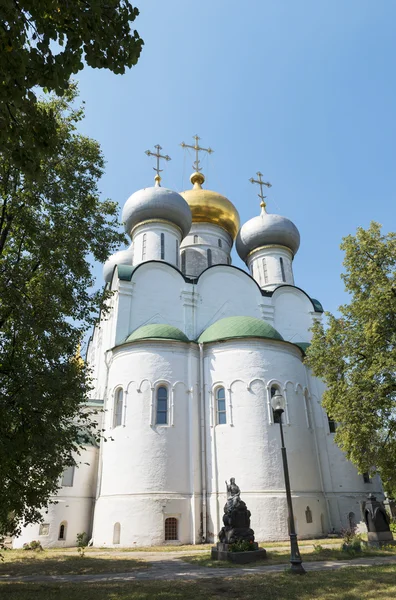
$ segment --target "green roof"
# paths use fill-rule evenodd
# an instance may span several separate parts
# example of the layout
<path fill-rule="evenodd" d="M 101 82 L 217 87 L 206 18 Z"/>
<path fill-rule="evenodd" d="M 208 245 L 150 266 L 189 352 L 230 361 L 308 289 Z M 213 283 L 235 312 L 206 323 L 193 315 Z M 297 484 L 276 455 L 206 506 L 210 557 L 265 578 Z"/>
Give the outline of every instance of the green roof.
<path fill-rule="evenodd" d="M 323 313 L 324 311 L 322 305 L 317 299 L 311 298 L 311 300 L 314 306 L 315 312 L 318 312 Z"/>
<path fill-rule="evenodd" d="M 308 348 L 311 344 L 307 342 L 293 342 L 295 346 L 296 345 L 297 346 L 305 353 Z"/>
<path fill-rule="evenodd" d="M 160 339 L 175 340 L 184 342 L 188 342 L 190 341 L 181 330 L 173 326 L 166 324 L 150 324 L 139 327 L 126 338 L 125 342 L 129 342 L 147 339 Z"/>
<path fill-rule="evenodd" d="M 269 323 L 256 318 L 244 316 L 236 316 L 221 319 L 210 326 L 200 335 L 197 342 L 204 343 L 235 338 L 247 338 L 256 337 L 270 339 L 274 339 L 283 341 L 283 338 L 277 330 L 272 327 Z"/>

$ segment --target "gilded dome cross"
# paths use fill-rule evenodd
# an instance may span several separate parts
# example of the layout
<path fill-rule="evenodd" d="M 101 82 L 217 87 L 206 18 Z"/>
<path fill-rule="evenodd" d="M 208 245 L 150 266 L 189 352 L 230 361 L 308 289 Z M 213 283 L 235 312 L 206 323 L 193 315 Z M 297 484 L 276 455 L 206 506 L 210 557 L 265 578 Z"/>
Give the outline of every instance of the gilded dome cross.
<path fill-rule="evenodd" d="M 157 151 L 156 153 L 149 150 L 144 151 L 148 156 L 152 156 L 156 157 L 156 161 L 157 163 L 156 167 L 152 167 L 157 173 L 156 177 L 155 175 L 155 180 L 158 185 L 160 185 L 161 178 L 160 174 L 163 170 L 159 168 L 160 164 L 160 159 L 163 159 L 170 162 L 171 158 L 167 155 L 161 155 L 160 152 L 163 148 L 158 144 L 154 146 Z"/>
<path fill-rule="evenodd" d="M 194 135 L 196 136 L 193 136 L 195 140 L 195 144 L 194 146 L 190 145 L 188 145 L 183 142 L 180 144 L 182 148 L 189 148 L 195 150 L 196 156 L 196 158 L 193 164 L 193 167 L 197 173 L 201 172 L 201 169 L 199 157 L 199 152 L 202 151 L 207 152 L 209 155 L 215 151 L 210 148 L 204 148 L 199 146 L 199 142 L 200 138 L 198 135 Z"/>
<path fill-rule="evenodd" d="M 254 184 L 258 184 L 260 187 L 260 194 L 258 194 L 258 197 L 261 198 L 261 202 L 260 206 L 264 209 L 266 205 L 265 200 L 266 196 L 264 195 L 263 194 L 263 186 L 265 186 L 268 188 L 272 187 L 271 183 L 262 181 L 262 179 L 261 179 L 263 175 L 261 172 L 257 172 L 258 180 L 253 179 L 255 178 L 250 178 L 250 182 Z"/>

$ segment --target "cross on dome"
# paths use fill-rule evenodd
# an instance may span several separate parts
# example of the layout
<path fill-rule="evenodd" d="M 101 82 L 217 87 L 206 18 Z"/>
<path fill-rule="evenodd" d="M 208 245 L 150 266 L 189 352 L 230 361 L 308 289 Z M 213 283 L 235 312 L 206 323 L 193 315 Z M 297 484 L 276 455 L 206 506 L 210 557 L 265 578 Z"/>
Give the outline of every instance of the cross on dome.
<path fill-rule="evenodd" d="M 167 155 L 161 155 L 159 151 L 163 149 L 162 148 L 158 143 L 156 146 L 155 144 L 156 153 L 149 150 L 144 151 L 148 156 L 152 156 L 156 157 L 156 160 L 157 166 L 152 168 L 158 173 L 155 177 L 156 185 L 160 185 L 161 178 L 160 174 L 163 170 L 159 168 L 160 164 L 160 159 L 165 159 L 163 160 L 170 161 L 171 157 Z"/>
<path fill-rule="evenodd" d="M 260 192 L 258 196 L 261 200 L 260 206 L 264 209 L 265 209 L 266 205 L 265 200 L 266 196 L 263 193 L 263 186 L 265 186 L 268 188 L 272 187 L 272 183 L 262 181 L 262 179 L 261 179 L 263 175 L 261 172 L 257 172 L 258 180 L 253 179 L 255 178 L 250 178 L 250 182 L 254 184 L 258 184 L 260 187 Z"/>
<path fill-rule="evenodd" d="M 188 145 L 183 142 L 180 144 L 182 148 L 189 148 L 195 150 L 196 156 L 196 158 L 193 164 L 193 168 L 195 169 L 195 172 L 200 173 L 201 169 L 199 157 L 199 152 L 206 152 L 210 154 L 214 152 L 210 147 L 206 148 L 200 147 L 199 144 L 200 137 L 198 135 L 194 135 L 196 136 L 193 136 L 195 140 L 195 144 L 194 146 L 190 145 Z"/>

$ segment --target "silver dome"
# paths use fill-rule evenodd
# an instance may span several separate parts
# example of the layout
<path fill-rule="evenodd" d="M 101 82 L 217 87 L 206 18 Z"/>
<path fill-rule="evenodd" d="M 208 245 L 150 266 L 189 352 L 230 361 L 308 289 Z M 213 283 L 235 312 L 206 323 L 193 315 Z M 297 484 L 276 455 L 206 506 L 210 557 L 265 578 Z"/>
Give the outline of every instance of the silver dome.
<path fill-rule="evenodd" d="M 141 189 L 131 195 L 125 204 L 122 213 L 122 220 L 124 224 L 126 232 L 130 235 L 134 227 L 140 223 L 147 220 L 163 219 L 177 225 L 182 231 L 183 238 L 187 235 L 191 227 L 192 217 L 190 209 L 187 203 L 181 195 L 174 191 L 158 186 Z"/>
<path fill-rule="evenodd" d="M 103 269 L 103 276 L 106 283 L 112 282 L 111 281 L 115 265 L 132 265 L 132 252 L 130 248 L 126 250 L 119 251 L 110 256 L 104 264 Z"/>
<path fill-rule="evenodd" d="M 260 247 L 273 244 L 285 246 L 291 250 L 294 256 L 298 250 L 300 243 L 300 235 L 296 226 L 288 218 L 274 214 L 269 214 L 263 209 L 260 215 L 251 219 L 243 225 L 238 233 L 236 240 L 236 249 L 241 259 L 246 262 L 248 254 L 253 250 Z"/>

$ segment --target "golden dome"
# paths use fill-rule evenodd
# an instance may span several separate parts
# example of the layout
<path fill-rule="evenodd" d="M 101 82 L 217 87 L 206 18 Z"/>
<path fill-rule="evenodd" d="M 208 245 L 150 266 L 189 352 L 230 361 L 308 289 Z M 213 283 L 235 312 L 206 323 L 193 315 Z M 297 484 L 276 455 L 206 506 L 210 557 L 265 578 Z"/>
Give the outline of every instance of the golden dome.
<path fill-rule="evenodd" d="M 190 180 L 193 185 L 193 189 L 182 192 L 181 195 L 187 202 L 191 210 L 193 223 L 200 222 L 211 223 L 220 227 L 227 231 L 234 240 L 240 227 L 240 221 L 239 214 L 235 207 L 227 198 L 216 192 L 204 189 L 201 187 L 205 180 L 204 176 L 201 172 L 196 172 L 191 175 Z"/>

